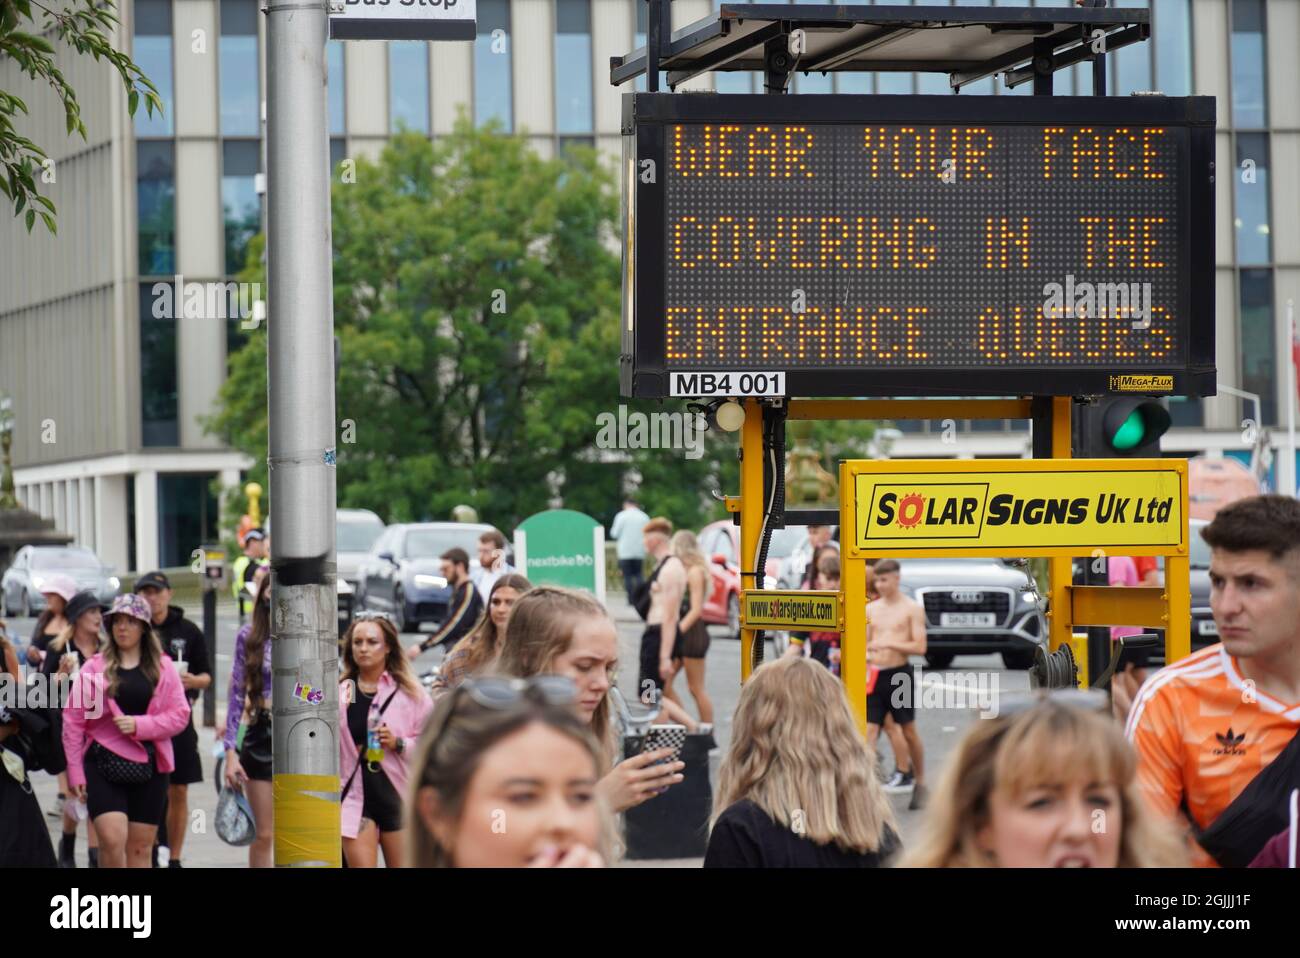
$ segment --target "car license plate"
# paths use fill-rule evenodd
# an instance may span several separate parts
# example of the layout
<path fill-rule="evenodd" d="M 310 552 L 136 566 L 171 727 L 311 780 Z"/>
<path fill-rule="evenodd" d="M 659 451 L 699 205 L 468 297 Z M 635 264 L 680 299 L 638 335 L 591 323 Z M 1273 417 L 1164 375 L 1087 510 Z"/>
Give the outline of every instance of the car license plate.
<path fill-rule="evenodd" d="M 1219 634 L 1215 620 L 1210 619 L 1208 620 L 1201 620 L 1198 624 L 1198 634 L 1203 636 L 1212 635 L 1216 636 Z"/>
<path fill-rule="evenodd" d="M 992 613 L 941 613 L 940 620 L 940 626 L 946 628 L 990 628 L 996 626 L 996 615 Z"/>

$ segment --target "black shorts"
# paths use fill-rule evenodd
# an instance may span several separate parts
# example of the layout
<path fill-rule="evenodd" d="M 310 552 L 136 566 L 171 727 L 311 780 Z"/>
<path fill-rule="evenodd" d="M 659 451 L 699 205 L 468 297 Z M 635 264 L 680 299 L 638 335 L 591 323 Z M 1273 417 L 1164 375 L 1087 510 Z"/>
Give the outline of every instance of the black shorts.
<path fill-rule="evenodd" d="M 272 742 L 270 714 L 264 711 L 258 721 L 247 729 L 239 753 L 240 763 L 251 781 L 272 782 Z"/>
<path fill-rule="evenodd" d="M 664 685 L 659 669 L 660 660 L 661 626 L 657 625 L 647 625 L 642 637 L 640 652 L 640 673 L 636 692 L 638 700 L 647 705 L 657 704 Z M 646 702 L 645 699 L 653 686 L 654 692 L 654 702 Z"/>
<path fill-rule="evenodd" d="M 710 642 L 710 637 L 704 621 L 700 620 L 684 633 L 678 629 L 673 650 L 673 658 L 678 659 L 690 658 L 695 659 L 702 659 L 706 657 Z"/>
<path fill-rule="evenodd" d="M 157 826 L 161 823 L 166 805 L 169 774 L 155 771 L 155 775 L 147 782 L 139 785 L 120 785 L 109 782 L 102 776 L 92 754 L 88 754 L 84 766 L 89 816 L 92 820 L 105 813 L 118 812 L 125 814 L 129 822 Z"/>
<path fill-rule="evenodd" d="M 170 782 L 174 785 L 187 785 L 202 782 L 202 767 L 199 753 L 198 734 L 191 721 L 185 728 L 172 739 L 175 767 L 171 775 Z"/>
<path fill-rule="evenodd" d="M 362 816 L 375 822 L 381 834 L 401 831 L 403 826 L 403 812 L 401 799 L 387 774 L 381 768 L 373 773 L 364 765 L 359 773 L 364 791 Z"/>
<path fill-rule="evenodd" d="M 914 712 L 916 685 L 914 668 L 909 664 L 900 667 L 880 670 L 873 689 L 867 696 L 867 723 L 882 726 L 887 715 L 892 715 L 897 725 L 911 724 L 915 718 Z"/>

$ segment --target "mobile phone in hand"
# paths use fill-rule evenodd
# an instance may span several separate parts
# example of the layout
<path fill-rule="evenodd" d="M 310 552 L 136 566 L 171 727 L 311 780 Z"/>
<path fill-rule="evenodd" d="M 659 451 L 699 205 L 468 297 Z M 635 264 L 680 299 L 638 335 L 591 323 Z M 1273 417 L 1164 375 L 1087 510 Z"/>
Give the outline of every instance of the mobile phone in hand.
<path fill-rule="evenodd" d="M 670 756 L 659 760 L 651 764 L 669 764 L 679 760 L 681 751 L 685 741 L 687 730 L 685 726 L 680 724 L 652 725 L 644 738 L 641 750 L 643 754 L 665 748 L 672 748 L 673 752 Z"/>

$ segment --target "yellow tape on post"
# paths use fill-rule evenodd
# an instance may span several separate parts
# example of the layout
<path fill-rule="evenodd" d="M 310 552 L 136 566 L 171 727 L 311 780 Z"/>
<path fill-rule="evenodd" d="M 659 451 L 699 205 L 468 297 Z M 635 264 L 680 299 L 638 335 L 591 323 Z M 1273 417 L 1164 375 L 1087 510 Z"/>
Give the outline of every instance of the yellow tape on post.
<path fill-rule="evenodd" d="M 276 774 L 273 778 L 273 797 L 275 813 L 274 856 L 276 866 L 341 867 L 341 845 L 340 780 L 338 776 Z"/>

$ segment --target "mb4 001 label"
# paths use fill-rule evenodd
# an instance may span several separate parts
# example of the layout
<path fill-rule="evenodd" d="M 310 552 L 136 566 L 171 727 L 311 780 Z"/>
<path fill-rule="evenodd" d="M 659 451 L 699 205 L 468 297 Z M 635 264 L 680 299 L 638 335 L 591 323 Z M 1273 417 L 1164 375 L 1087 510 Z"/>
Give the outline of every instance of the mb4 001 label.
<path fill-rule="evenodd" d="M 670 372 L 670 397 L 785 397 L 785 372 L 723 371 L 695 372 Z"/>

